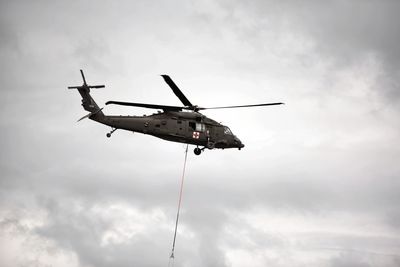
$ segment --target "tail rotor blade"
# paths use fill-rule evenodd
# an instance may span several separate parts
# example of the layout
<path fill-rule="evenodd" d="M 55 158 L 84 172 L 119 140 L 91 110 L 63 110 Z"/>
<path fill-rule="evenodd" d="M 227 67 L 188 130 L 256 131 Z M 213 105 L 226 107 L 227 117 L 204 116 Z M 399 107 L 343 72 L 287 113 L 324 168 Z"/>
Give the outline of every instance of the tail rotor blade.
<path fill-rule="evenodd" d="M 80 71 L 81 73 L 82 79 L 83 77 L 84 85 L 87 85 L 85 77 L 82 69 Z"/>
<path fill-rule="evenodd" d="M 81 86 L 69 86 L 68 89 L 75 89 L 82 90 L 86 91 L 93 88 L 94 89 L 105 88 L 105 85 L 89 85 L 87 84 L 85 76 L 83 71 L 81 68 L 80 72 L 83 80 L 83 85 Z"/>
<path fill-rule="evenodd" d="M 88 87 L 98 89 L 101 88 L 105 88 L 105 85 L 95 85 L 94 86 L 90 86 Z"/>

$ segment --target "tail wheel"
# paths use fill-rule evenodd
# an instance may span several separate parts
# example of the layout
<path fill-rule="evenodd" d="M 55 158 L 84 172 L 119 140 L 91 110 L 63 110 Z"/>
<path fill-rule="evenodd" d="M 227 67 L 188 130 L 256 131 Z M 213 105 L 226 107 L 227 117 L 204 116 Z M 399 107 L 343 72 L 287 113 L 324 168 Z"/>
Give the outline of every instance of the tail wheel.
<path fill-rule="evenodd" d="M 108 133 L 106 135 L 109 139 L 111 136 L 118 128 L 112 128 L 112 130 Z"/>

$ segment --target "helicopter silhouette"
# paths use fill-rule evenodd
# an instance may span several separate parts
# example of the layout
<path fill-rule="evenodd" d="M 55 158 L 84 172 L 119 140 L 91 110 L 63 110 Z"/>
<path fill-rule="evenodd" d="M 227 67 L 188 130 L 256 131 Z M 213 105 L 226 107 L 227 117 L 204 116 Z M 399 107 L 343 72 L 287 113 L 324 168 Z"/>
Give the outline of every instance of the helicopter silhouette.
<path fill-rule="evenodd" d="M 90 94 L 90 89 L 95 89 L 104 88 L 106 85 L 88 85 L 82 70 L 80 70 L 83 81 L 83 85 L 79 86 L 71 86 L 67 89 L 77 89 L 82 98 L 82 105 L 84 110 L 91 112 L 77 121 L 87 118 L 109 126 L 113 129 L 105 135 L 109 137 L 118 129 L 141 133 L 151 135 L 169 141 L 195 145 L 194 153 L 199 156 L 206 148 L 211 150 L 215 149 L 238 148 L 239 150 L 245 146 L 232 132 L 228 127 L 209 118 L 199 112 L 200 110 L 267 106 L 284 104 L 282 103 L 270 103 L 246 105 L 215 107 L 200 107 L 191 103 L 168 75 L 161 75 L 165 81 L 180 100 L 184 106 L 173 106 L 153 104 L 138 103 L 115 101 L 108 101 L 105 105 L 117 105 L 138 107 L 163 110 L 155 114 L 140 116 L 105 115 L 102 110 L 96 103 Z"/>

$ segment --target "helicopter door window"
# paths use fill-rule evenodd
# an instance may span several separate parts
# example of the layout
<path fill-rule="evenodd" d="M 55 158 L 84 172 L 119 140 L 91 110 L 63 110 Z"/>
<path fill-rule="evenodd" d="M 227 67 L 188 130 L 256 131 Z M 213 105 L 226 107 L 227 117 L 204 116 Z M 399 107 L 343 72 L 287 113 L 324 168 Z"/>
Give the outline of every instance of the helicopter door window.
<path fill-rule="evenodd" d="M 205 131 L 205 125 L 201 123 L 196 123 L 196 131 L 203 132 Z"/>
<path fill-rule="evenodd" d="M 194 130 L 196 130 L 196 124 L 193 122 L 189 122 L 189 127 Z"/>

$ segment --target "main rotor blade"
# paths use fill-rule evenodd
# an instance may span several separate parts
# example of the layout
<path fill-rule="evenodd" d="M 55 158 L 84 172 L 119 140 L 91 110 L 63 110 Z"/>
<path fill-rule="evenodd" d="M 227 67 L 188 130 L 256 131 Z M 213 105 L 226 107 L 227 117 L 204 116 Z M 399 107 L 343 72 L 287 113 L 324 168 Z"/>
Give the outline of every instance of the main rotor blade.
<path fill-rule="evenodd" d="M 181 101 L 185 106 L 189 106 L 192 107 L 193 105 L 191 103 L 185 96 L 182 92 L 168 75 L 161 75 L 166 83 L 168 84 L 175 94 Z"/>
<path fill-rule="evenodd" d="M 214 109 L 218 109 L 235 108 L 252 107 L 265 106 L 278 105 L 285 104 L 280 102 L 278 103 L 269 103 L 259 104 L 247 105 L 231 106 L 215 107 L 206 108 L 200 107 L 196 109 L 200 110 Z"/>
<path fill-rule="evenodd" d="M 84 83 L 84 85 L 87 85 L 85 77 L 82 69 L 80 70 Z"/>
<path fill-rule="evenodd" d="M 105 105 L 113 104 L 117 105 L 130 106 L 148 108 L 155 109 L 159 109 L 171 111 L 181 111 L 184 109 L 189 109 L 185 107 L 172 106 L 162 105 L 153 104 L 137 103 L 126 102 L 114 101 L 109 101 L 105 103 L 107 104 Z"/>

